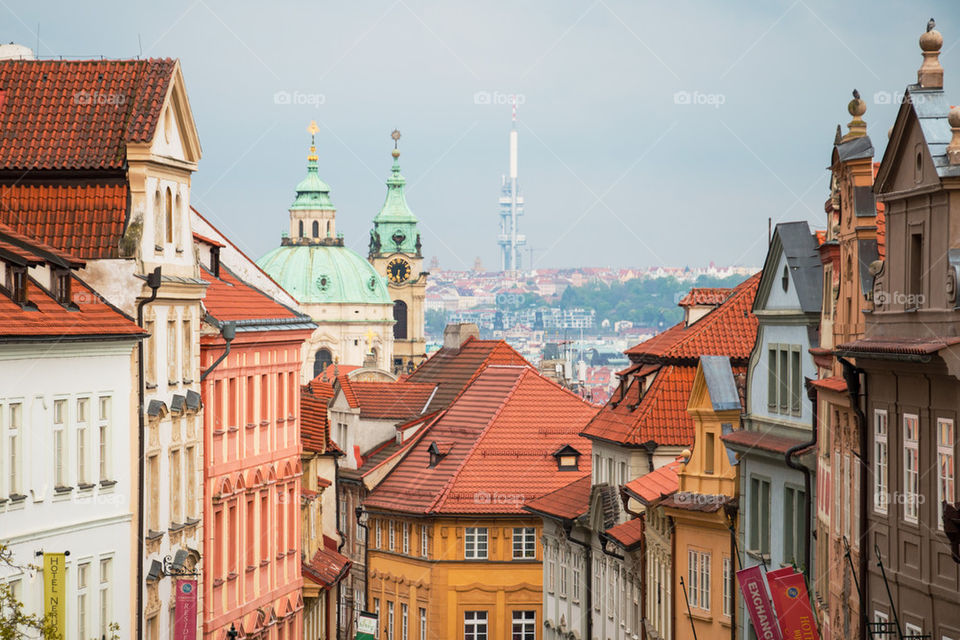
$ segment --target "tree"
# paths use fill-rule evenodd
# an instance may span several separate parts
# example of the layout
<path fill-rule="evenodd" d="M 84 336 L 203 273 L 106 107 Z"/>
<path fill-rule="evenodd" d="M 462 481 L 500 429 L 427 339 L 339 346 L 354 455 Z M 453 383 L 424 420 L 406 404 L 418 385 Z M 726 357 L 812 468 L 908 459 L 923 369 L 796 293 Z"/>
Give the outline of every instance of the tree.
<path fill-rule="evenodd" d="M 3 582 L 0 586 L 0 640 L 19 640 L 23 638 L 37 638 L 45 640 L 60 640 L 60 635 L 55 632 L 52 621 L 47 621 L 41 616 L 33 614 L 26 614 L 23 610 L 23 604 L 17 600 L 9 584 Z M 38 569 L 35 565 L 21 566 L 16 564 L 13 559 L 12 548 L 0 541 L 0 566 L 21 571 Z"/>

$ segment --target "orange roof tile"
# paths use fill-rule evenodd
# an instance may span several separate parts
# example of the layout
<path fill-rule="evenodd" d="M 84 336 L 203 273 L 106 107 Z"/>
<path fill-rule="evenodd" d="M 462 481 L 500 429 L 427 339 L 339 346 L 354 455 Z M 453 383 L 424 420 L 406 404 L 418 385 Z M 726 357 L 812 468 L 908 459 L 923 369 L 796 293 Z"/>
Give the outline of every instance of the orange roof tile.
<path fill-rule="evenodd" d="M 838 392 L 845 392 L 847 389 L 847 385 L 845 379 L 841 376 L 831 376 L 829 377 L 817 379 L 810 381 L 810 384 L 818 388 Z"/>
<path fill-rule="evenodd" d="M 329 588 L 335 585 L 345 577 L 351 566 L 351 561 L 336 550 L 336 543 L 329 536 L 324 536 L 324 545 L 313 556 L 309 562 L 303 562 L 301 567 L 302 575 L 317 584 Z"/>
<path fill-rule="evenodd" d="M 220 322 L 255 320 L 299 321 L 302 323 L 311 323 L 309 318 L 286 306 L 276 302 L 268 295 L 237 277 L 229 268 L 221 264 L 219 279 L 202 264 L 203 279 L 209 283 L 203 303 L 207 313 Z"/>
<path fill-rule="evenodd" d="M 143 60 L 44 60 L 40 61 L 8 60 L 0 62 L 0 118 L 4 122 L 5 134 L 0 140 L 0 169 L 123 169 L 126 158 L 126 144 L 132 142 L 147 142 L 152 140 L 176 62 L 169 59 Z"/>
<path fill-rule="evenodd" d="M 301 442 L 304 450 L 322 454 L 340 451 L 329 438 L 328 405 L 333 396 L 333 386 L 329 383 L 315 379 L 301 388 L 301 401 L 300 420 Z"/>
<path fill-rule="evenodd" d="M 79 183 L 71 182 L 43 184 L 25 181 L 14 184 L 0 185 L 0 220 L 19 232 L 27 234 L 51 246 L 82 259 L 117 258 L 126 222 L 128 190 L 122 179 L 104 179 L 94 178 Z"/>
<path fill-rule="evenodd" d="M 442 416 L 427 429 L 393 470 L 370 495 L 366 503 L 369 508 L 415 513 L 521 514 L 526 500 L 539 497 L 569 483 L 572 472 L 559 472 L 553 453 L 563 445 L 570 444 L 582 453 L 578 475 L 590 471 L 590 443 L 577 435 L 597 409 L 527 366 L 489 366 L 464 391 Z M 431 468 L 431 447 L 447 453 Z"/>
<path fill-rule="evenodd" d="M 680 460 L 676 460 L 625 484 L 623 489 L 633 498 L 648 506 L 676 492 L 679 488 L 678 470 L 680 465 Z"/>
<path fill-rule="evenodd" d="M 588 512 L 591 493 L 591 475 L 587 474 L 582 477 L 562 487 L 535 499 L 528 500 L 524 508 L 529 511 L 564 520 L 572 520 Z"/>
<path fill-rule="evenodd" d="M 610 528 L 605 531 L 605 535 L 612 539 L 622 547 L 627 550 L 631 550 L 637 546 L 643 541 L 644 531 L 644 524 L 642 519 L 635 518 Z"/>
<path fill-rule="evenodd" d="M 448 406 L 488 365 L 513 365 L 533 367 L 526 359 L 503 340 L 481 340 L 470 337 L 456 350 L 443 348 L 433 354 L 405 379 L 411 382 L 439 385 L 431 410 Z"/>
<path fill-rule="evenodd" d="M 337 384 L 343 392 L 350 406 L 354 408 L 359 408 L 361 417 L 376 419 L 408 419 L 434 410 L 426 405 L 431 399 L 436 388 L 434 384 L 399 381 L 387 382 L 351 380 L 347 375 L 341 375 L 337 380 Z"/>

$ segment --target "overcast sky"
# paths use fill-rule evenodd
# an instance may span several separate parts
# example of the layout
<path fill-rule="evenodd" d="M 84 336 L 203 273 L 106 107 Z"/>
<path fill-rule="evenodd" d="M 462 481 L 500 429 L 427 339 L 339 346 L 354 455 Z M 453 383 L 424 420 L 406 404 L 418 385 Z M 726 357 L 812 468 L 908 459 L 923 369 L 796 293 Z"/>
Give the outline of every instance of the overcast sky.
<path fill-rule="evenodd" d="M 389 0 L 346 2 L 216 2 L 212 0 L 149 2 L 45 2 L 0 0 L 1 39 L 38 47 L 40 56 L 101 57 L 179 57 L 204 152 L 192 188 L 192 203 L 255 259 L 279 243 L 295 185 L 305 174 L 309 121 L 317 120 L 320 176 L 329 183 L 346 243 L 365 255 L 371 221 L 382 203 L 390 165 L 391 131 L 399 127 L 409 203 L 422 222 L 424 255 L 438 257 L 442 268 L 468 268 L 478 255 L 487 267 L 497 264 L 497 201 L 501 174 L 508 168 L 509 95 L 519 95 L 520 177 L 527 205 L 521 224 L 537 267 L 762 264 L 768 221 L 805 219 L 822 228 L 828 164 L 836 125 L 850 121 L 845 107 L 855 86 L 869 103 L 865 118 L 880 160 L 898 97 L 922 63 L 917 41 L 932 15 L 945 39 L 942 60 L 948 97 L 960 104 L 960 5 L 954 0 L 839 2 L 825 0 L 662 2 L 525 0 L 472 2 Z"/>

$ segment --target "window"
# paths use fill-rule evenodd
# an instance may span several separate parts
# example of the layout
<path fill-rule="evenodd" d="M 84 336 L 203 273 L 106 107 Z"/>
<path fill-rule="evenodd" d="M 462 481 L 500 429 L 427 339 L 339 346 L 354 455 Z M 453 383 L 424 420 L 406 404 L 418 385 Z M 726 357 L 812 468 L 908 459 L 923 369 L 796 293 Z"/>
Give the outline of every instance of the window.
<path fill-rule="evenodd" d="M 512 640 L 535 640 L 536 636 L 536 611 L 514 611 L 512 618 Z"/>
<path fill-rule="evenodd" d="M 593 598 L 592 598 L 594 609 L 599 611 L 601 602 L 602 592 L 603 565 L 602 561 L 594 562 L 593 591 Z"/>
<path fill-rule="evenodd" d="M 711 554 L 691 549 L 688 553 L 688 595 L 689 603 L 692 608 L 698 608 L 710 611 L 710 588 Z"/>
<path fill-rule="evenodd" d="M 547 562 L 547 567 L 548 579 L 547 588 L 549 592 L 554 593 L 556 586 L 556 552 L 555 548 L 547 547 L 545 551 Z"/>
<path fill-rule="evenodd" d="M 579 602 L 580 597 L 581 559 L 578 554 L 574 554 L 572 565 L 572 598 L 575 602 Z"/>
<path fill-rule="evenodd" d="M 750 506 L 751 515 L 750 522 L 750 550 L 756 553 L 769 554 L 770 498 L 770 482 L 761 478 L 751 477 Z"/>
<path fill-rule="evenodd" d="M 87 591 L 89 572 L 89 562 L 77 565 L 77 638 L 87 638 L 90 636 L 89 629 L 89 617 Z"/>
<path fill-rule="evenodd" d="M 923 291 L 923 272 L 922 265 L 923 237 L 922 233 L 912 233 L 910 236 L 909 259 L 909 296 L 907 296 L 905 307 L 907 309 L 915 309 L 920 307 Z"/>
<path fill-rule="evenodd" d="M 536 529 L 533 527 L 518 527 L 513 529 L 513 559 L 535 559 L 536 555 Z"/>
<path fill-rule="evenodd" d="M 106 637 L 111 620 L 110 586 L 112 581 L 112 558 L 104 558 L 100 560 L 99 599 L 99 637 Z"/>
<path fill-rule="evenodd" d="M 888 451 L 888 416 L 886 411 L 877 409 L 874 414 L 874 511 L 881 514 L 887 514 L 888 494 L 888 466 L 889 462 Z"/>
<path fill-rule="evenodd" d="M 84 485 L 88 483 L 88 465 L 87 461 L 88 455 L 88 411 L 89 399 L 85 398 L 77 399 L 76 409 L 77 413 L 77 429 L 76 434 L 77 456 L 77 481 L 78 485 Z"/>
<path fill-rule="evenodd" d="M 382 548 L 382 521 L 378 519 L 375 526 L 375 548 Z"/>
<path fill-rule="evenodd" d="M 919 471 L 919 431 L 918 416 L 909 414 L 905 414 L 903 418 L 904 473 L 903 488 L 904 493 L 903 508 L 903 516 L 905 521 L 912 523 L 917 523 L 918 513 Z"/>
<path fill-rule="evenodd" d="M 487 545 L 488 532 L 486 527 L 467 527 L 465 530 L 465 559 L 487 559 L 488 550 Z"/>
<path fill-rule="evenodd" d="M 15 303 L 22 305 L 28 302 L 28 295 L 27 286 L 28 280 L 25 268 L 15 267 L 10 267 L 10 287 L 12 290 L 12 298 Z"/>
<path fill-rule="evenodd" d="M 98 427 L 98 456 L 99 464 L 98 475 L 101 482 L 108 480 L 110 471 L 109 466 L 110 457 L 109 444 L 111 413 L 111 397 L 99 397 L 99 404 Z"/>
<path fill-rule="evenodd" d="M 778 390 L 777 365 L 778 349 L 771 347 L 768 351 L 768 409 L 776 411 L 778 404 Z"/>
<path fill-rule="evenodd" d="M 801 412 L 801 384 L 802 380 L 801 375 L 801 364 L 800 353 L 798 349 L 794 347 L 790 352 L 790 360 L 791 364 L 790 375 L 791 412 L 796 414 Z"/>
<path fill-rule="evenodd" d="M 705 433 L 704 460 L 704 473 L 709 474 L 715 473 L 715 435 L 712 431 Z"/>
<path fill-rule="evenodd" d="M 389 550 L 394 552 L 395 548 L 395 526 L 392 521 L 388 521 L 387 526 L 388 530 Z"/>
<path fill-rule="evenodd" d="M 566 548 L 560 548 L 560 556 L 559 565 L 560 571 L 559 594 L 562 597 L 566 598 L 568 590 L 568 561 Z"/>
<path fill-rule="evenodd" d="M 67 437 L 65 431 L 65 426 L 67 410 L 67 400 L 54 400 L 54 424 L 53 428 L 54 460 L 54 483 L 56 487 L 65 487 L 67 484 L 65 455 L 66 456 Z"/>
<path fill-rule="evenodd" d="M 401 640 L 409 640 L 408 629 L 408 604 L 401 604 Z"/>
<path fill-rule="evenodd" d="M 730 557 L 726 556 L 722 558 L 723 581 L 723 597 L 722 612 L 724 616 L 728 617 L 732 616 L 733 606 L 733 580 L 732 561 Z"/>
<path fill-rule="evenodd" d="M 182 320 L 182 341 L 183 357 L 181 365 L 182 369 L 182 379 L 185 381 L 192 379 L 192 332 L 191 321 L 188 317 Z"/>
<path fill-rule="evenodd" d="M 425 608 L 419 608 L 419 640 L 427 640 L 427 628 L 426 617 L 427 613 Z"/>
<path fill-rule="evenodd" d="M 938 498 L 936 506 L 939 530 L 943 530 L 942 511 L 940 504 L 945 501 L 953 503 L 955 499 L 955 473 L 954 452 L 955 438 L 954 423 L 952 419 L 940 418 L 937 422 L 937 442 Z"/>
<path fill-rule="evenodd" d="M 8 495 L 18 495 L 21 489 L 20 484 L 20 468 L 19 437 L 22 421 L 22 405 L 19 403 L 11 403 L 8 409 L 7 442 L 7 458 L 9 462 L 8 475 Z"/>
<path fill-rule="evenodd" d="M 804 514 L 806 510 L 804 490 L 793 487 L 786 486 L 784 490 L 784 562 L 797 565 L 803 560 L 805 547 L 804 534 Z"/>
<path fill-rule="evenodd" d="M 789 377 L 787 350 L 781 349 L 778 354 L 779 374 L 779 408 L 781 413 L 786 413 L 788 409 Z"/>
<path fill-rule="evenodd" d="M 177 378 L 177 341 L 176 320 L 168 320 L 167 325 L 167 332 L 166 336 L 167 346 L 167 375 L 169 383 L 174 384 Z"/>
<path fill-rule="evenodd" d="M 164 201 L 165 207 L 165 223 L 164 227 L 165 233 L 165 243 L 173 243 L 173 237 L 174 226 L 173 215 L 173 200 L 172 193 L 169 186 L 166 191 L 166 196 Z"/>
<path fill-rule="evenodd" d="M 324 370 L 326 370 L 333 361 L 331 351 L 325 348 L 321 348 L 316 352 L 314 360 L 314 367 L 313 372 L 315 378 L 323 374 Z"/>
<path fill-rule="evenodd" d="M 851 493 L 852 487 L 852 479 L 850 473 L 850 454 L 844 454 L 843 461 L 843 476 L 842 480 L 843 486 L 843 527 L 844 535 L 849 542 L 851 533 L 852 499 Z"/>
<path fill-rule="evenodd" d="M 189 519 L 195 518 L 198 514 L 196 501 L 197 469 L 196 465 L 197 461 L 196 447 L 189 445 L 186 449 L 186 499 L 186 510 L 185 512 Z"/>
<path fill-rule="evenodd" d="M 387 621 L 387 631 L 386 635 L 388 640 L 394 640 L 395 625 L 394 602 L 388 600 L 387 605 L 388 614 Z"/>
<path fill-rule="evenodd" d="M 908 622 L 904 623 L 904 638 L 918 637 L 922 636 L 923 632 L 922 627 L 916 625 Z"/>
<path fill-rule="evenodd" d="M 53 280 L 53 290 L 57 301 L 61 304 L 69 304 L 71 301 L 71 275 L 69 271 L 65 270 L 57 270 L 54 275 Z"/>
<path fill-rule="evenodd" d="M 302 219 L 298 224 L 298 237 L 303 238 L 304 236 L 304 225 Z"/>
<path fill-rule="evenodd" d="M 402 525 L 402 549 L 404 554 L 410 554 L 410 524 L 405 521 Z"/>
<path fill-rule="evenodd" d="M 465 611 L 464 616 L 464 640 L 487 640 L 487 611 Z"/>
<path fill-rule="evenodd" d="M 408 319 L 407 321 L 408 311 L 407 304 L 402 300 L 394 300 L 393 314 L 395 323 L 393 328 L 394 334 L 394 339 L 406 339 L 408 331 Z"/>
<path fill-rule="evenodd" d="M 182 504 L 181 493 L 182 485 L 181 450 L 178 448 L 170 451 L 169 461 L 170 491 L 170 516 L 171 522 L 183 523 L 182 512 Z"/>
<path fill-rule="evenodd" d="M 420 537 L 421 551 L 420 555 L 424 558 L 427 558 L 429 554 L 429 541 L 428 536 L 427 529 L 426 525 L 420 525 Z"/>

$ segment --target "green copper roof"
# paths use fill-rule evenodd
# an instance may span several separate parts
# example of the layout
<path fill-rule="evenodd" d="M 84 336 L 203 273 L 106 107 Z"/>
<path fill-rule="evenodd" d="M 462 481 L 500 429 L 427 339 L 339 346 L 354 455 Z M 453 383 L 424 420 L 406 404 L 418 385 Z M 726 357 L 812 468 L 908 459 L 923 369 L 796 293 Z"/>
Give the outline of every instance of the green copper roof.
<path fill-rule="evenodd" d="M 394 159 L 390 177 L 386 180 L 387 192 L 385 201 L 381 209 L 374 219 L 374 227 L 372 234 L 371 249 L 379 246 L 379 252 L 388 253 L 395 251 L 416 254 L 420 253 L 419 241 L 418 220 L 407 204 L 404 191 L 406 180 L 400 173 L 399 152 L 395 149 L 392 154 Z"/>
<path fill-rule="evenodd" d="M 384 280 L 366 260 L 354 251 L 344 246 L 312 245 L 284 245 L 273 250 L 258 260 L 257 264 L 288 292 L 301 303 L 332 303 L 393 304 Z"/>
<path fill-rule="evenodd" d="M 311 149 L 311 154 L 308 158 L 307 175 L 296 187 L 296 198 L 290 208 L 292 210 L 335 210 L 329 195 L 330 187 L 318 175 L 317 157 Z"/>

